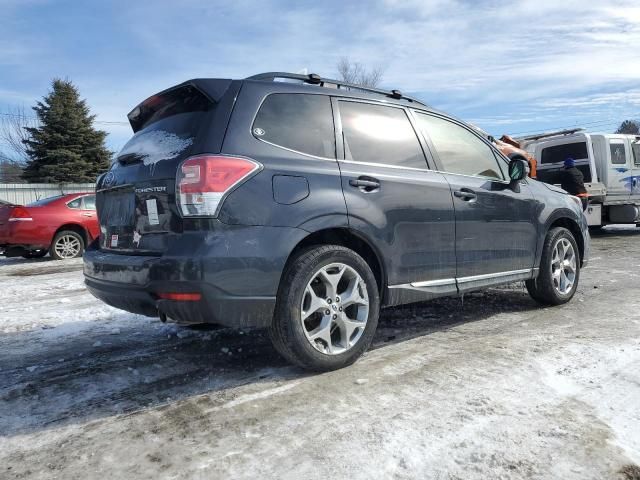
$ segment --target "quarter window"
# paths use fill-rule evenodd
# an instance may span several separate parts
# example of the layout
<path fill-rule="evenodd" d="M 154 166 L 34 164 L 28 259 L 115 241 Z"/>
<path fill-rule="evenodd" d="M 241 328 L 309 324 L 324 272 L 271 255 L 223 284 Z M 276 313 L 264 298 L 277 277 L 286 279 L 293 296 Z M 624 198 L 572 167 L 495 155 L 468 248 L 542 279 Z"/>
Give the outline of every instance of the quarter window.
<path fill-rule="evenodd" d="M 340 101 L 339 106 L 344 141 L 345 159 L 354 161 L 423 169 L 427 168 L 426 160 L 417 136 L 404 109 L 363 103 Z"/>
<path fill-rule="evenodd" d="M 253 135 L 257 138 L 276 145 L 302 153 L 325 158 L 335 158 L 335 136 L 331 105 L 329 97 L 324 95 L 298 94 L 272 94 L 265 99 L 257 115 L 253 125 Z"/>
<path fill-rule="evenodd" d="M 82 197 L 78 197 L 80 198 L 77 198 L 67 204 L 68 207 L 74 209 L 80 209 L 81 207 Z"/>
<path fill-rule="evenodd" d="M 610 145 L 611 163 L 615 165 L 622 165 L 626 164 L 626 151 L 624 143 L 615 143 L 611 142 Z"/>
<path fill-rule="evenodd" d="M 444 171 L 451 173 L 484 177 L 504 180 L 504 176 L 492 149 L 474 133 L 452 122 L 434 116 L 416 112 L 421 127 L 426 135 L 431 139 L 443 167 Z"/>

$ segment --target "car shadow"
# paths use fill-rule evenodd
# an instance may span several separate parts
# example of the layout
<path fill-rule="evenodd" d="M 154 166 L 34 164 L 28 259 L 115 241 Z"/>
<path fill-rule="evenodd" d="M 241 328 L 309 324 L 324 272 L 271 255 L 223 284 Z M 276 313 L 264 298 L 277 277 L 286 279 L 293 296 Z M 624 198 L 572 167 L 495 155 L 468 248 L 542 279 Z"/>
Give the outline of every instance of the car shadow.
<path fill-rule="evenodd" d="M 24 265 L 31 264 L 38 264 L 54 262 L 60 262 L 48 256 L 40 258 L 27 259 L 22 257 L 0 257 L 0 268 L 3 266 Z"/>
<path fill-rule="evenodd" d="M 0 431 L 4 437 L 26 434 L 156 407 L 201 395 L 226 395 L 229 389 L 252 383 L 286 381 L 312 375 L 288 364 L 274 350 L 264 330 L 239 331 L 226 328 L 212 329 L 189 329 L 123 313 L 115 315 L 101 328 L 82 326 L 66 325 L 67 334 L 52 330 L 9 333 L 0 336 Z M 419 304 L 383 310 L 372 348 L 377 349 L 436 332 L 442 332 L 461 324 L 480 321 L 498 313 L 527 311 L 538 308 L 520 287 L 468 295 L 463 299 L 447 298 Z"/>

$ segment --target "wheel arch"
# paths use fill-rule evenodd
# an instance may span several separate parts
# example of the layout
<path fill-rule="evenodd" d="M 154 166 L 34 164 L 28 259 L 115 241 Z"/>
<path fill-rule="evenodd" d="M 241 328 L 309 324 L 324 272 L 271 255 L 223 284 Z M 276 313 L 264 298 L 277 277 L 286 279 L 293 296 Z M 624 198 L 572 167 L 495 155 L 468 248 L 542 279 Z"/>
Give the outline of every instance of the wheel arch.
<path fill-rule="evenodd" d="M 386 283 L 386 272 L 382 261 L 382 257 L 375 247 L 365 238 L 347 227 L 336 227 L 319 230 L 311 233 L 301 240 L 292 250 L 285 264 L 284 271 L 288 268 L 291 261 L 300 250 L 313 246 L 330 244 L 343 246 L 352 249 L 362 257 L 370 267 L 376 280 L 381 300 L 381 304 L 384 304 L 384 295 Z"/>
<path fill-rule="evenodd" d="M 63 231 L 73 231 L 79 234 L 83 238 L 85 245 L 85 249 L 91 241 L 91 237 L 86 229 L 80 225 L 75 223 L 66 223 L 56 229 L 52 238 L 51 245 L 56 236 L 59 233 Z"/>
<path fill-rule="evenodd" d="M 552 229 L 556 227 L 563 227 L 570 231 L 573 235 L 577 243 L 580 257 L 580 263 L 582 267 L 584 260 L 585 247 L 584 238 L 582 232 L 579 225 L 574 219 L 567 217 L 559 217 L 551 222 L 547 229 L 547 233 Z"/>

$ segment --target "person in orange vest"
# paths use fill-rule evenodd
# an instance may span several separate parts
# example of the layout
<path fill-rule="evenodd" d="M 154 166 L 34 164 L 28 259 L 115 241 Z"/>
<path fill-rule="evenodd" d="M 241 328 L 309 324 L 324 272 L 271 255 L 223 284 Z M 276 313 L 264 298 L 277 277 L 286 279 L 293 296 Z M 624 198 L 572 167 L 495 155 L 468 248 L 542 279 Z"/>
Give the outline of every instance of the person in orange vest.
<path fill-rule="evenodd" d="M 569 156 L 564 162 L 564 168 L 561 175 L 561 187 L 570 194 L 579 197 L 581 200 L 583 205 L 583 209 L 586 209 L 588 205 L 588 194 L 584 184 L 584 178 L 582 173 L 575 165 L 575 160 Z"/>

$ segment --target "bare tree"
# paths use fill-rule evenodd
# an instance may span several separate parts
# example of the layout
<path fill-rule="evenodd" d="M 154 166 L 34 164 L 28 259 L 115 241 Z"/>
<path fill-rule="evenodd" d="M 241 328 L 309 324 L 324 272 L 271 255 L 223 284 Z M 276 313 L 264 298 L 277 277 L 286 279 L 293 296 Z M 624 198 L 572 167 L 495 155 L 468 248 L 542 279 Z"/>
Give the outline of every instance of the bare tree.
<path fill-rule="evenodd" d="M 27 114 L 24 107 L 17 107 L 0 114 L 0 158 L 4 160 L 20 164 L 26 163 L 29 159 L 26 150 L 25 140 L 29 139 L 29 134 L 26 127 L 37 127 L 37 120 L 32 116 Z"/>
<path fill-rule="evenodd" d="M 375 66 L 369 69 L 359 62 L 353 62 L 347 57 L 342 57 L 336 66 L 339 77 L 339 79 L 345 82 L 370 87 L 376 87 L 381 82 L 385 69 L 381 66 Z"/>
<path fill-rule="evenodd" d="M 615 134 L 640 134 L 640 122 L 632 120 L 624 120 L 616 131 Z"/>

